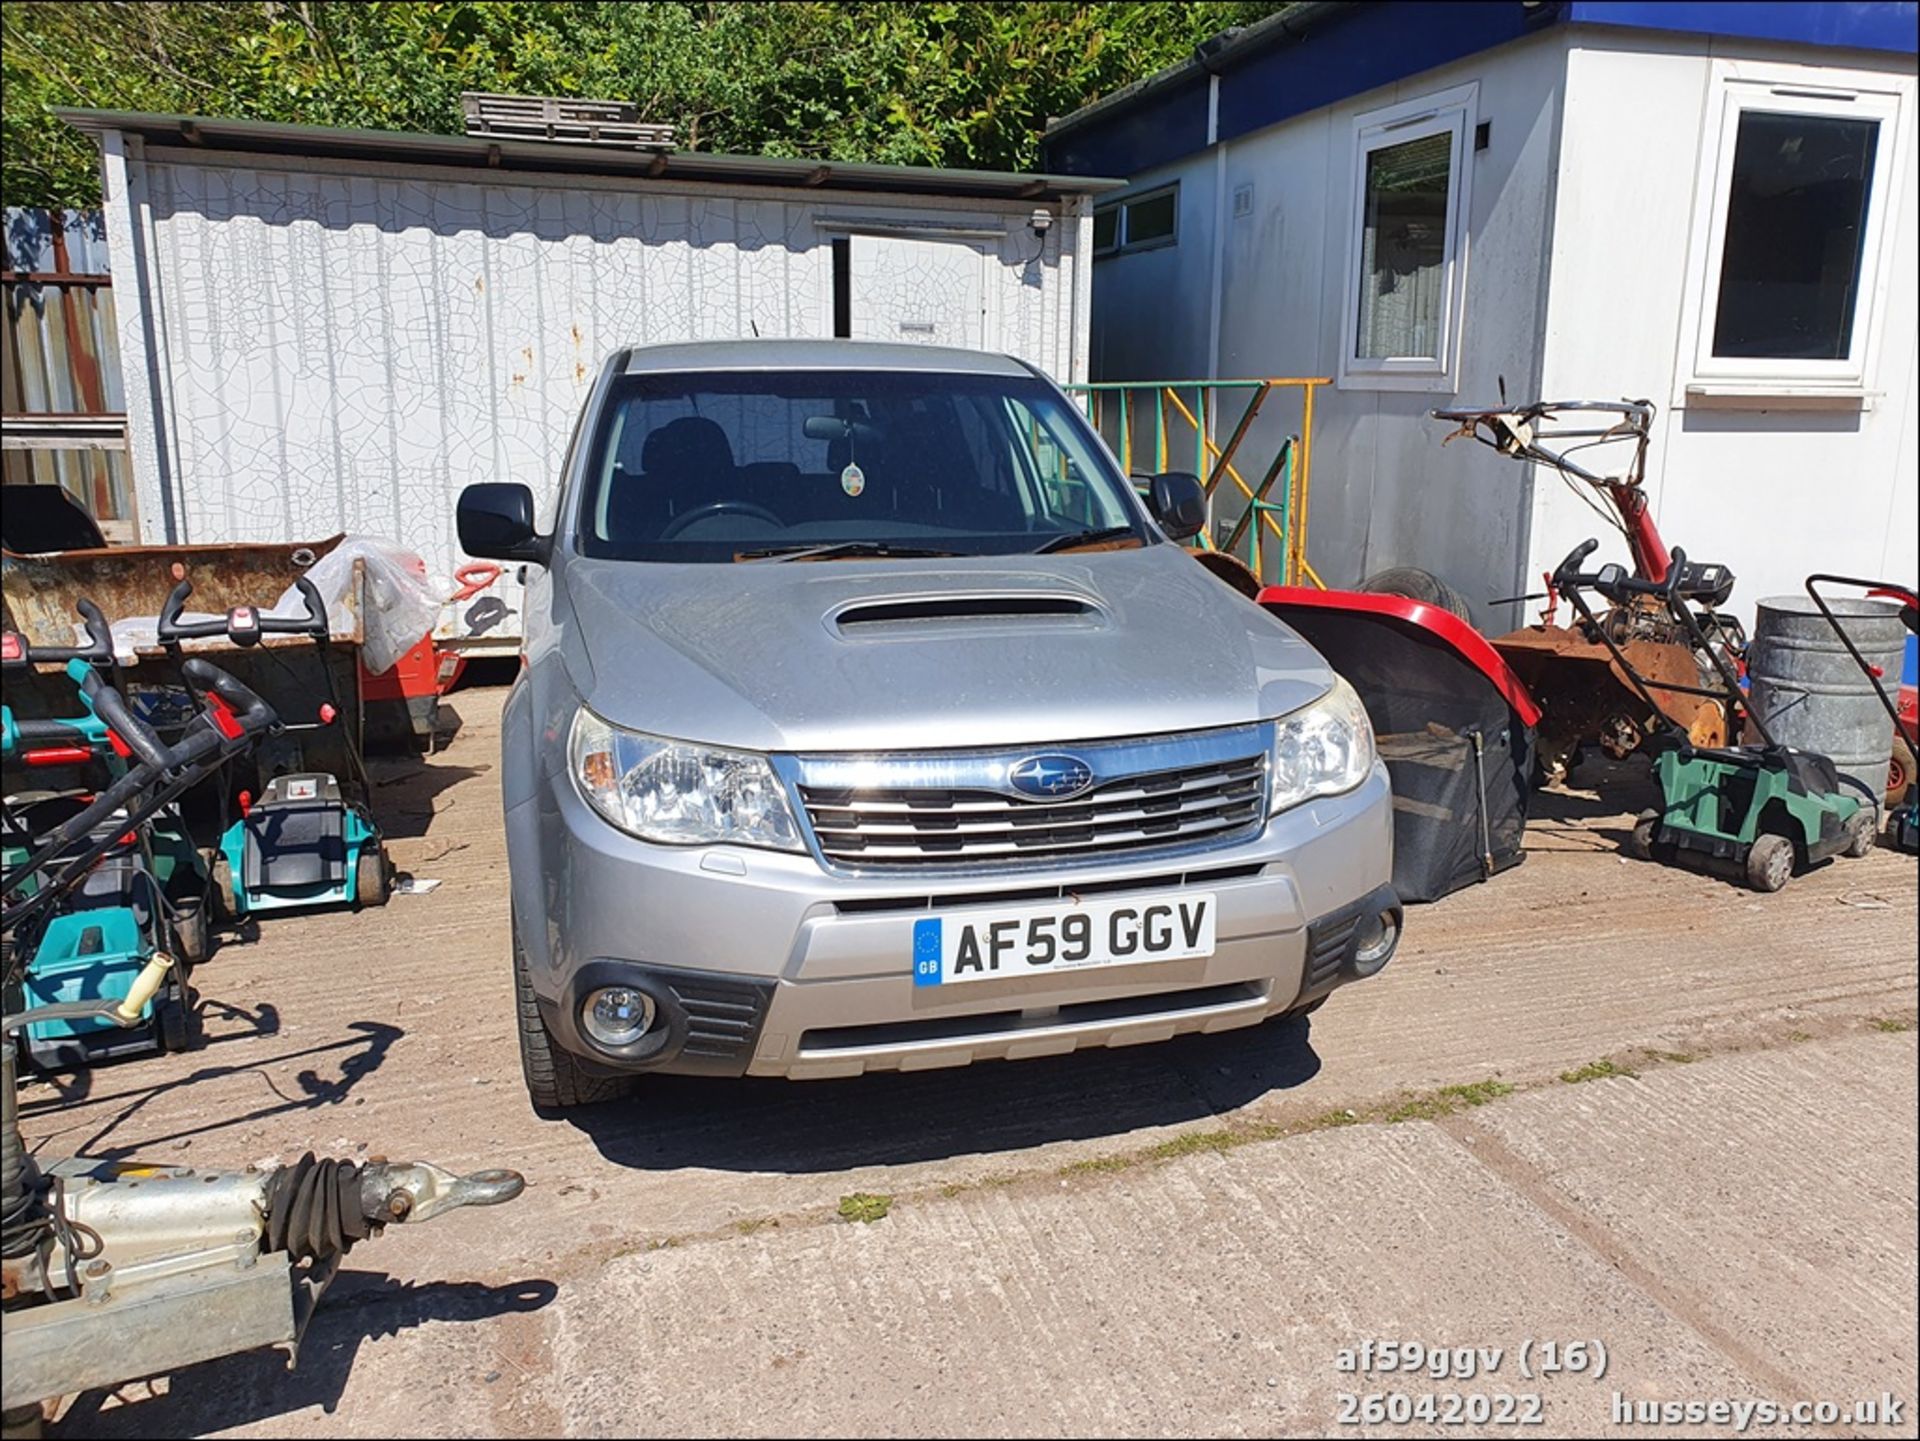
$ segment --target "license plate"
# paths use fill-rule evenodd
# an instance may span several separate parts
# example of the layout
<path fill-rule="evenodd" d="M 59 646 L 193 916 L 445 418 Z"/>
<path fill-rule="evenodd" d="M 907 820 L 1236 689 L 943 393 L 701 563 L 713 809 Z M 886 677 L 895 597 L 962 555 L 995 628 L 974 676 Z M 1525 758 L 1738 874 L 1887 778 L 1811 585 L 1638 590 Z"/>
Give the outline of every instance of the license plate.
<path fill-rule="evenodd" d="M 916 920 L 911 935 L 914 985 L 931 986 L 1211 956 L 1215 950 L 1216 898 L 1211 892 L 1178 894 L 964 911 Z"/>

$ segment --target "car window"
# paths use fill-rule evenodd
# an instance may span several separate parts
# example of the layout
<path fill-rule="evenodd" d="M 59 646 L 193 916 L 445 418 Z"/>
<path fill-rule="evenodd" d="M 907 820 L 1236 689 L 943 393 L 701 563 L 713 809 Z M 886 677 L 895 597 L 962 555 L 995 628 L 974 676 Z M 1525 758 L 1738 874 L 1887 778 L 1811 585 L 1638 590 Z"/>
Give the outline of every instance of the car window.
<path fill-rule="evenodd" d="M 626 376 L 616 382 L 600 420 L 579 513 L 580 546 L 586 554 L 641 560 L 718 562 L 772 549 L 865 541 L 972 555 L 1029 551 L 1079 531 L 1131 527 L 1143 544 L 1150 537 L 1125 483 L 1070 402 L 1038 379 L 915 372 L 745 371 Z"/>
<path fill-rule="evenodd" d="M 1052 418 L 1035 412 L 1017 398 L 1008 397 L 1005 402 L 1020 464 L 1033 483 L 1040 513 L 1049 519 L 1083 529 L 1101 526 L 1101 512 L 1093 482 L 1059 435 Z"/>

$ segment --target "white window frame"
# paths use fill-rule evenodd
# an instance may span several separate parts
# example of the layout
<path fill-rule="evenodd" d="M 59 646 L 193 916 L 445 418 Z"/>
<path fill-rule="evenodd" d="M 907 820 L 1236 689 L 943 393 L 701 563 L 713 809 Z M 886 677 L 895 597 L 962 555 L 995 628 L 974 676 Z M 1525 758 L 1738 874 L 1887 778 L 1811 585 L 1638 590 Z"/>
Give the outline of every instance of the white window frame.
<path fill-rule="evenodd" d="M 1096 216 L 1108 213 L 1115 214 L 1115 239 L 1113 244 L 1095 249 L 1094 258 L 1104 258 L 1177 245 L 1180 231 L 1179 180 L 1157 185 L 1096 208 Z M 1139 242 L 1132 241 L 1128 233 L 1128 217 L 1132 207 L 1146 201 L 1157 199 L 1169 195 L 1173 201 L 1173 230 L 1167 234 Z"/>
<path fill-rule="evenodd" d="M 1695 199 L 1674 405 L 1705 404 L 1747 396 L 1866 399 L 1886 307 L 1892 226 L 1905 170 L 1914 91 L 1911 78 L 1878 73 L 1716 59 L 1712 66 Z M 1749 111 L 1870 119 L 1880 121 L 1857 283 L 1849 355 L 1837 360 L 1716 357 L 1713 353 L 1730 193 L 1741 117 Z"/>
<path fill-rule="evenodd" d="M 1468 222 L 1471 212 L 1471 163 L 1477 120 L 1478 81 L 1355 116 L 1352 126 L 1351 204 L 1349 212 L 1346 283 L 1342 296 L 1341 354 L 1337 374 L 1338 388 L 1446 392 L 1457 390 L 1468 253 Z M 1445 243 L 1446 275 L 1443 282 L 1439 353 L 1436 357 L 1361 358 L 1357 356 L 1368 162 L 1372 152 L 1444 132 L 1451 136 Z"/>

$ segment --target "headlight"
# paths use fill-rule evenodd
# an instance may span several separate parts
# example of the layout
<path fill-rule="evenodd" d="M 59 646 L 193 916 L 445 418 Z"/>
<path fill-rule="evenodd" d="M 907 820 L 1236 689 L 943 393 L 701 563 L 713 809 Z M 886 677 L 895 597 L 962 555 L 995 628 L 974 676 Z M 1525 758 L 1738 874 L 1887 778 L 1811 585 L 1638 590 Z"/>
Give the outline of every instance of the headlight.
<path fill-rule="evenodd" d="M 1334 688 L 1319 701 L 1275 722 L 1271 761 L 1271 810 L 1277 812 L 1317 796 L 1341 793 L 1359 785 L 1370 774 L 1376 754 L 1369 718 L 1356 692 L 1344 679 L 1336 677 Z"/>
<path fill-rule="evenodd" d="M 784 791 L 764 756 L 653 737 L 614 727 L 583 708 L 576 713 L 570 740 L 570 764 L 576 783 L 588 802 L 610 823 L 645 840 L 671 844 L 730 843 L 799 852 L 805 848 Z"/>

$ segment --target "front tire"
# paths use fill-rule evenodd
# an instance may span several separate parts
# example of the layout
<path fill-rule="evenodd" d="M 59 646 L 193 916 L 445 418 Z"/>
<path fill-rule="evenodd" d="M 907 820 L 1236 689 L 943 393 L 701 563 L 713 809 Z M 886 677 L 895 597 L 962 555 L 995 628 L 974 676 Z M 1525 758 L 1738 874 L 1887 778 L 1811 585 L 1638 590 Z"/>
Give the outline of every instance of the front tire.
<path fill-rule="evenodd" d="M 1745 864 L 1746 879 L 1752 888 L 1763 893 L 1776 892 L 1783 888 L 1792 875 L 1794 860 L 1794 846 L 1787 837 L 1775 834 L 1765 834 L 1756 838 L 1749 850 Z"/>
<path fill-rule="evenodd" d="M 625 1075 L 603 1076 L 589 1074 L 568 1051 L 554 1043 L 535 998 L 524 953 L 518 939 L 517 922 L 510 920 L 508 937 L 515 989 L 516 1022 L 524 1082 L 536 1112 L 554 1112 L 615 1100 L 631 1093 L 633 1078 Z"/>
<path fill-rule="evenodd" d="M 1850 858 L 1864 858 L 1874 849 L 1878 838 L 1878 815 L 1871 806 L 1862 806 L 1847 823 L 1848 841 L 1843 854 Z"/>

